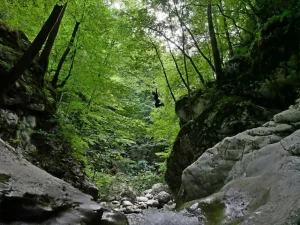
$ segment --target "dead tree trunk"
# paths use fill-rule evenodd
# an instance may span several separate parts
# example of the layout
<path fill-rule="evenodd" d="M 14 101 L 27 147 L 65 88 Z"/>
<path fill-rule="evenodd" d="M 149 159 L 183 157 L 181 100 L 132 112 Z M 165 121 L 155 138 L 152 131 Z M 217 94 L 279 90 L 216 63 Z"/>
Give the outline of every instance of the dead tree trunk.
<path fill-rule="evenodd" d="M 75 26 L 74 27 L 73 32 L 71 36 L 71 38 L 69 42 L 68 46 L 64 52 L 60 60 L 55 73 L 53 78 L 51 82 L 52 85 L 55 89 L 57 86 L 57 84 L 60 72 L 62 68 L 63 64 L 65 61 L 73 45 L 76 35 L 77 32 L 79 28 L 80 22 L 76 22 Z"/>
<path fill-rule="evenodd" d="M 2 93 L 8 90 L 19 78 L 26 70 L 30 65 L 32 61 L 37 55 L 41 49 L 47 38 L 50 32 L 57 21 L 64 7 L 64 6 L 55 5 L 49 17 L 43 26 L 33 42 L 28 49 L 23 55 L 12 69 L 7 73 L 1 75 L 0 82 L 0 93 Z"/>
<path fill-rule="evenodd" d="M 39 83 L 41 87 L 44 86 L 44 77 L 47 71 L 49 63 L 49 57 L 54 44 L 54 42 L 58 33 L 61 22 L 64 15 L 65 10 L 67 6 L 67 3 L 66 3 L 56 23 L 52 29 L 47 39 L 47 41 L 43 50 L 39 58 L 39 65 L 40 65 L 42 69 L 42 73 L 40 75 L 39 79 Z"/>

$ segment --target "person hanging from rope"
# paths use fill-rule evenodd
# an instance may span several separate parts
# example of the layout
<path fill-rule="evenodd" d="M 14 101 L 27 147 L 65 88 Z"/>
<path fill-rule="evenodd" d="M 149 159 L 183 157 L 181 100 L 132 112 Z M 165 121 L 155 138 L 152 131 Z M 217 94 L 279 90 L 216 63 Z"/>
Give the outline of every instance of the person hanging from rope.
<path fill-rule="evenodd" d="M 155 107 L 157 108 L 165 105 L 160 101 L 159 96 L 157 91 L 157 87 L 155 92 L 152 92 L 152 93 L 154 97 L 155 103 Z"/>

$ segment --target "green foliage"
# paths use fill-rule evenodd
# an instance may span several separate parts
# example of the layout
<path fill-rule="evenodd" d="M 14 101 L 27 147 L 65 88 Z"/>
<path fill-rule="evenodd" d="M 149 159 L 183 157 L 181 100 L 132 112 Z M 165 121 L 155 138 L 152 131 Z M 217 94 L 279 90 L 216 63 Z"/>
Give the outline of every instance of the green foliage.
<path fill-rule="evenodd" d="M 138 194 L 139 194 L 143 191 L 152 187 L 154 184 L 163 182 L 163 176 L 150 171 L 144 171 L 146 172 L 141 172 L 138 174 L 133 176 L 124 174 L 122 173 L 118 173 L 115 177 L 114 185 L 126 184 L 126 186 L 131 187 L 134 192 Z"/>
<path fill-rule="evenodd" d="M 100 188 L 102 196 L 111 194 L 111 187 L 118 186 L 123 182 L 139 192 L 162 180 L 162 175 L 165 169 L 165 162 L 171 151 L 172 145 L 179 131 L 178 119 L 174 110 L 175 106 L 159 62 L 151 43 L 155 43 L 158 47 L 171 88 L 176 98 L 188 94 L 188 89 L 182 80 L 183 78 L 191 91 L 203 88 L 192 61 L 207 82 L 215 80 L 213 70 L 207 61 L 213 62 L 207 23 L 207 12 L 205 2 L 203 7 L 197 0 L 175 1 L 160 0 L 152 1 L 119 1 L 115 2 L 78 0 L 69 2 L 51 54 L 44 91 L 49 105 L 58 107 L 54 120 L 59 124 L 60 131 L 56 134 L 39 131 L 35 133 L 54 143 L 56 138 L 63 138 L 72 148 L 71 156 L 76 160 L 85 162 L 88 167 L 87 172 Z M 300 16 L 300 3 L 296 0 L 285 1 L 273 0 L 247 1 L 241 0 L 213 0 L 213 20 L 221 57 L 225 61 L 230 58 L 229 41 L 233 45 L 234 56 L 247 54 L 254 38 L 259 39 L 262 29 L 266 29 L 279 22 L 292 21 Z M 28 0 L 14 1 L 0 0 L 0 21 L 14 28 L 20 29 L 26 33 L 31 41 L 35 38 L 55 4 L 63 1 L 51 0 Z M 127 157 L 125 149 L 136 144 L 137 139 L 145 136 L 156 143 L 163 142 L 168 146 L 164 151 L 157 154 L 163 160 L 158 164 L 160 173 L 156 173 L 157 165 L 142 160 L 137 162 Z M 59 84 L 71 73 L 71 76 L 64 87 L 55 90 L 49 85 L 61 56 L 67 46 L 76 20 L 81 22 L 78 34 L 59 76 Z M 1 65 L 9 70 L 16 61 L 16 54 L 3 55 L 1 51 Z M 155 108 L 152 93 L 156 88 L 165 107 Z M 155 30 L 163 32 L 169 39 L 163 39 Z M 187 60 L 182 52 L 182 48 L 192 60 Z M 181 13 L 179 21 L 175 6 Z M 72 55 L 74 55 L 74 63 L 71 71 Z M 1 43 L 0 50 L 6 48 Z M 182 25 L 186 24 L 190 32 Z M 222 10 L 217 6 L 222 3 Z M 267 13 L 260 14 L 264 9 Z M 7 59 L 4 63 L 2 57 Z M 169 52 L 173 54 L 175 61 Z M 182 79 L 178 71 L 183 75 Z"/>
<path fill-rule="evenodd" d="M 134 192 L 140 195 L 144 190 L 149 189 L 156 183 L 163 183 L 163 178 L 162 174 L 158 174 L 154 172 L 148 171 L 142 171 L 134 175 L 127 174 L 120 172 L 115 175 L 111 175 L 104 173 L 96 173 L 94 181 L 99 189 L 100 197 L 104 199 L 110 196 L 116 196 L 121 194 L 126 188 L 131 187 Z"/>

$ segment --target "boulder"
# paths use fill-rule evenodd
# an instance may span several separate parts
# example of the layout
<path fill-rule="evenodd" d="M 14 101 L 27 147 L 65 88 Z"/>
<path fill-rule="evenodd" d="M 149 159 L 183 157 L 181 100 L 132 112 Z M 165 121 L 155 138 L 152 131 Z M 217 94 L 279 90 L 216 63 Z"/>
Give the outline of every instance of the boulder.
<path fill-rule="evenodd" d="M 147 206 L 152 207 L 158 207 L 159 205 L 159 204 L 158 200 L 150 199 L 152 200 L 148 200 L 147 202 Z"/>
<path fill-rule="evenodd" d="M 120 196 L 123 198 L 125 198 L 130 201 L 132 202 L 136 202 L 137 197 L 133 190 L 129 187 L 125 187 L 127 188 L 122 192 Z"/>
<path fill-rule="evenodd" d="M 232 137 L 228 137 L 223 140 L 200 156 L 198 160 L 184 170 L 182 177 L 182 184 L 177 199 L 178 204 L 193 200 L 198 199 L 199 207 L 204 213 L 209 224 L 215 224 L 219 223 L 226 224 L 237 224 L 245 225 L 270 224 L 274 225 L 291 224 L 297 224 L 300 220 L 300 174 L 299 170 L 300 162 L 300 144 L 300 108 L 297 106 L 274 116 L 273 120 L 260 127 L 247 130 Z"/>
<path fill-rule="evenodd" d="M 137 197 L 137 201 L 140 202 L 147 202 L 149 199 L 146 197 Z"/>
<path fill-rule="evenodd" d="M 26 225 L 33 224 L 40 224 L 59 225 L 72 224 L 76 225 L 85 224 L 89 225 L 96 224 L 103 224 L 119 225 L 127 224 L 127 220 L 125 216 L 121 214 L 104 208 L 95 202 L 91 200 L 91 196 L 85 194 L 75 188 L 69 184 L 53 176 L 33 165 L 25 159 L 13 148 L 0 139 L 0 224 L 22 224 Z"/>
<path fill-rule="evenodd" d="M 154 196 L 163 191 L 170 193 L 170 190 L 166 184 L 158 183 L 156 185 L 155 183 L 152 187 L 151 191 L 148 193 Z"/>
<path fill-rule="evenodd" d="M 92 183 L 88 181 L 86 181 L 86 186 L 85 184 L 86 188 L 85 193 L 91 195 L 95 201 L 96 200 L 98 199 L 99 189 Z"/>
<path fill-rule="evenodd" d="M 133 204 L 129 201 L 123 201 L 122 206 L 126 207 L 129 206 L 133 206 Z"/>
<path fill-rule="evenodd" d="M 161 191 L 161 192 L 156 195 L 158 196 L 155 196 L 155 200 L 156 198 L 161 205 L 168 203 L 172 198 L 172 196 L 168 193 L 164 191 Z"/>
<path fill-rule="evenodd" d="M 153 195 L 149 193 L 145 195 L 146 198 L 151 199 L 153 198 Z"/>
<path fill-rule="evenodd" d="M 259 126 L 269 120 L 275 114 L 275 110 L 270 110 L 255 104 L 248 100 L 239 97 L 227 96 L 223 93 L 214 89 L 207 89 L 202 93 L 195 96 L 192 100 L 194 103 L 192 120 L 186 121 L 181 128 L 173 146 L 172 152 L 167 160 L 167 169 L 164 178 L 175 196 L 178 192 L 181 184 L 181 177 L 183 170 L 197 160 L 207 149 L 212 147 L 226 137 L 232 136 L 247 129 Z M 181 110 L 188 110 L 187 105 Z M 181 105 L 185 106 L 182 102 Z"/>

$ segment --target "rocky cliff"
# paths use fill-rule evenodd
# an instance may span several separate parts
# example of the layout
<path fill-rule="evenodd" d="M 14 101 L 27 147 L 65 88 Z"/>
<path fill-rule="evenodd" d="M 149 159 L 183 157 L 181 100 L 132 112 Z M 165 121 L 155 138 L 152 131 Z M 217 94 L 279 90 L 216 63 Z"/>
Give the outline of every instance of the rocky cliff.
<path fill-rule="evenodd" d="M 271 20 L 263 26 L 260 31 L 260 37 L 253 41 L 252 45 L 247 54 L 234 57 L 225 63 L 223 70 L 225 77 L 222 83 L 207 83 L 205 87 L 191 94 L 190 100 L 186 95 L 176 102 L 176 112 L 180 120 L 181 129 L 174 144 L 173 149 L 167 161 L 167 170 L 165 178 L 174 195 L 177 195 L 181 185 L 181 176 L 184 169 L 198 159 L 207 149 L 212 147 L 226 137 L 231 137 L 245 130 L 259 126 L 271 119 L 273 115 L 285 109 L 290 105 L 294 103 L 299 93 L 300 83 L 299 49 L 300 39 L 295 38 L 300 36 L 300 16 L 297 14 L 296 16 L 283 19 L 277 19 Z"/>
<path fill-rule="evenodd" d="M 98 191 L 88 180 L 84 172 L 84 163 L 77 159 L 72 154 L 73 150 L 69 141 L 65 140 L 58 122 L 55 119 L 55 113 L 56 107 L 54 99 L 54 91 L 46 87 L 42 88 L 36 82 L 36 78 L 41 71 L 36 59 L 34 60 L 30 67 L 20 79 L 0 99 L 0 137 L 12 146 L 29 161 L 42 168 L 53 175 L 66 181 L 85 192 L 97 197 Z M 4 24 L 0 24 L 0 74 L 10 69 L 14 65 L 30 44 L 29 40 L 23 32 L 12 30 Z"/>
<path fill-rule="evenodd" d="M 275 115 L 272 120 L 259 127 L 247 130 L 232 137 L 226 138 L 212 148 L 209 149 L 191 165 L 184 170 L 182 177 L 182 184 L 178 196 L 178 202 L 184 202 L 197 199 L 200 208 L 206 208 L 207 214 L 208 224 L 231 224 L 264 225 L 299 224 L 300 220 L 300 213 L 299 209 L 300 199 L 300 175 L 299 171 L 300 165 L 299 155 L 300 145 L 300 110 L 299 103 L 285 111 Z M 214 211 L 216 217 L 213 222 L 209 216 L 211 212 L 207 211 L 207 207 Z"/>
<path fill-rule="evenodd" d="M 92 197 L 81 192 L 69 184 L 51 175 L 28 162 L 17 150 L 6 144 L 0 138 L 0 224 L 21 224 L 25 225 L 34 224 L 65 225 L 69 224 L 76 225 L 80 225 L 84 224 L 89 225 L 97 224 L 102 225 L 123 225 L 127 224 L 127 220 L 124 215 L 104 208 L 92 201 Z"/>

